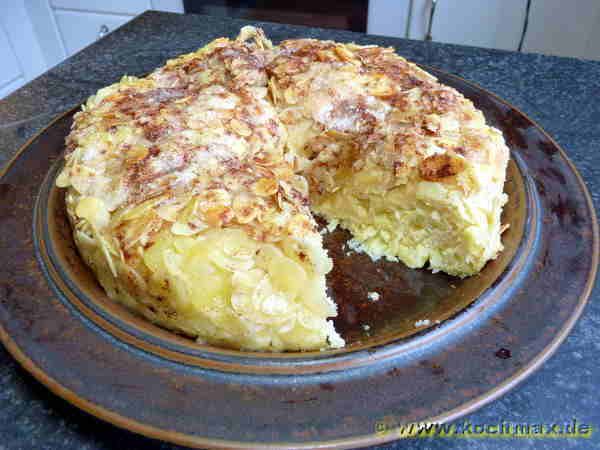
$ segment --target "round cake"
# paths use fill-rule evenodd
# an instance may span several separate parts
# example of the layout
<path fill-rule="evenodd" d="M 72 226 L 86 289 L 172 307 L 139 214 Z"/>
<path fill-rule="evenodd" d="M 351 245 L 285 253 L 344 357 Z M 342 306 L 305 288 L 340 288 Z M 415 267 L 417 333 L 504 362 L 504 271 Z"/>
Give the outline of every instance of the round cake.
<path fill-rule="evenodd" d="M 220 38 L 197 51 L 174 59 L 144 78 L 128 77 L 95 93 L 75 116 L 66 144 L 65 166 L 55 183 L 66 190 L 66 206 L 77 248 L 109 296 L 155 323 L 210 344 L 242 350 L 271 351 L 317 350 L 344 346 L 330 319 L 336 315 L 336 305 L 327 294 L 325 277 L 332 267 L 312 212 L 352 232 L 351 247 L 376 259 L 381 257 L 462 277 L 475 274 L 502 249 L 500 214 L 506 199 L 503 189 L 509 152 L 499 131 L 486 125 L 483 115 L 458 92 L 437 82 L 435 78 L 386 48 L 305 39 L 289 40 L 274 47 L 259 28 L 244 27 L 236 40 Z"/>

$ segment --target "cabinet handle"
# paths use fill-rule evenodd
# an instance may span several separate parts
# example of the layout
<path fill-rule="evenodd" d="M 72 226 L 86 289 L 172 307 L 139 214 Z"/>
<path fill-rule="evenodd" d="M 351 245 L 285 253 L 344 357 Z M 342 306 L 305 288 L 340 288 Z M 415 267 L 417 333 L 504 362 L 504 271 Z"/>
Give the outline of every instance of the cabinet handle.
<path fill-rule="evenodd" d="M 524 20 L 523 25 L 517 50 L 520 52 L 522 52 L 524 41 L 527 33 L 530 15 L 531 0 L 527 0 Z"/>
<path fill-rule="evenodd" d="M 108 34 L 110 30 L 109 29 L 107 25 L 103 24 L 100 28 L 98 34 L 98 40 Z"/>
<path fill-rule="evenodd" d="M 432 39 L 432 27 L 435 13 L 437 4 L 437 0 L 431 0 L 431 5 L 427 30 L 427 32 L 425 36 L 425 40 L 427 41 L 431 41 Z"/>

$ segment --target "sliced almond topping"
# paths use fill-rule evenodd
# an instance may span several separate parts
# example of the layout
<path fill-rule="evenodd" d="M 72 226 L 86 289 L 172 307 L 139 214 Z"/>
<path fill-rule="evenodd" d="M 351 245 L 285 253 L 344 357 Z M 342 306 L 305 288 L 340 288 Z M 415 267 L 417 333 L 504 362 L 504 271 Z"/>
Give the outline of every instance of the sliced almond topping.
<path fill-rule="evenodd" d="M 229 124 L 232 130 L 236 133 L 241 136 L 246 137 L 250 136 L 252 133 L 252 131 L 249 126 L 245 123 L 241 121 L 236 119 L 232 119 Z"/>
<path fill-rule="evenodd" d="M 293 88 L 289 88 L 284 91 L 284 97 L 285 101 L 289 104 L 294 104 L 298 103 L 298 97 L 296 92 Z"/>
<path fill-rule="evenodd" d="M 231 221 L 233 217 L 233 213 L 230 208 L 222 206 L 216 206 L 204 211 L 204 218 L 206 223 L 212 227 L 220 227 L 225 224 Z"/>
<path fill-rule="evenodd" d="M 235 218 L 238 222 L 243 224 L 248 223 L 252 221 L 257 217 L 258 213 L 258 208 L 252 204 L 251 200 L 242 197 L 234 198 L 233 205 L 233 213 Z"/>
<path fill-rule="evenodd" d="M 140 145 L 135 145 L 137 146 L 132 146 L 127 153 L 127 159 L 130 161 L 140 161 L 144 159 L 148 154 L 148 148 Z"/>
<path fill-rule="evenodd" d="M 256 195 L 264 197 L 266 196 L 270 196 L 276 193 L 278 189 L 278 181 L 274 178 L 261 178 L 253 184 L 253 190 Z"/>
<path fill-rule="evenodd" d="M 277 85 L 277 83 L 273 80 L 275 79 L 270 79 L 268 83 L 269 88 L 273 102 L 276 106 L 281 97 L 281 94 Z"/>
<path fill-rule="evenodd" d="M 334 50 L 337 55 L 341 60 L 349 62 L 356 62 L 355 59 L 354 54 L 342 45 L 341 45 L 334 47 Z"/>

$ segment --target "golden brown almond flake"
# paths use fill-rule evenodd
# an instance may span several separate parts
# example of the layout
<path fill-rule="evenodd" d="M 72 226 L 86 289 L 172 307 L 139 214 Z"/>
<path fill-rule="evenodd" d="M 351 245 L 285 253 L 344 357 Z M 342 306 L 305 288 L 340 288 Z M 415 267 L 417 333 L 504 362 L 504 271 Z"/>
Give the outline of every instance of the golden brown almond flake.
<path fill-rule="evenodd" d="M 262 178 L 253 183 L 252 189 L 255 194 L 262 197 L 274 195 L 278 189 L 278 182 L 276 178 Z"/>
<path fill-rule="evenodd" d="M 446 178 L 454 176 L 460 173 L 464 168 L 464 159 L 453 157 L 448 154 L 437 154 L 425 158 L 421 163 L 419 167 L 419 173 L 422 179 L 429 181 L 440 181 Z"/>

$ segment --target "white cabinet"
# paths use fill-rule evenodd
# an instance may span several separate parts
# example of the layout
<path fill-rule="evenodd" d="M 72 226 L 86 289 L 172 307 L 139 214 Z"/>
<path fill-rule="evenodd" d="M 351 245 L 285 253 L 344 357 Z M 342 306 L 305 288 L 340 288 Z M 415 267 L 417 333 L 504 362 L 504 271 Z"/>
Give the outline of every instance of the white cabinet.
<path fill-rule="evenodd" d="M 35 38 L 33 30 L 22 2 L 14 2 L 0 3 L 0 57 L 2 62 L 0 66 L 0 99 L 38 75 L 45 70 L 46 64 L 41 50 Z"/>
<path fill-rule="evenodd" d="M 85 12 L 66 10 L 56 10 L 54 14 L 56 20 L 56 24 L 68 55 L 74 54 L 99 38 L 107 34 L 130 20 L 131 16 L 126 15 Z"/>
<path fill-rule="evenodd" d="M 388 36 L 403 37 L 407 37 L 410 9 L 410 1 L 406 0 L 369 0 L 367 24 L 367 33 Z"/>
<path fill-rule="evenodd" d="M 4 55 L 2 62 L 3 69 L 0 75 L 0 86 L 5 86 L 22 76 L 22 72 L 17 58 L 13 50 L 10 41 L 5 31 L 2 27 L 0 30 L 0 54 Z"/>
<path fill-rule="evenodd" d="M 100 1 L 80 0 L 50 0 L 50 5 L 55 9 L 63 9 L 81 11 L 103 12 L 107 13 L 122 14 L 136 15 L 141 13 L 148 9 L 152 8 L 151 2 L 148 0 L 104 0 Z"/>
<path fill-rule="evenodd" d="M 50 55 L 54 64 L 82 49 L 96 40 L 112 31 L 146 10 L 151 9 L 175 12 L 183 12 L 183 0 L 104 0 L 100 1 L 84 0 L 24 0 L 26 6 L 30 16 L 33 20 L 36 33 L 40 42 L 44 42 L 44 52 Z"/>
<path fill-rule="evenodd" d="M 432 32 L 433 40 L 439 42 L 516 50 L 520 36 L 525 12 L 526 0 L 438 0 L 432 24 Z M 369 0 L 368 33 L 421 40 L 425 38 L 429 22 L 432 0 Z"/>
<path fill-rule="evenodd" d="M 43 72 L 140 14 L 149 9 L 172 12 L 183 12 L 183 0 L 19 0 L 0 0 L 0 57 L 2 61 L 0 68 L 0 99 Z"/>
<path fill-rule="evenodd" d="M 432 37 L 434 41 L 483 47 L 511 50 L 517 50 L 524 20 L 526 0 L 438 0 L 432 24 Z M 411 18 L 408 37 L 415 39 L 424 39 L 427 31 L 432 0 L 413 0 Z"/>
<path fill-rule="evenodd" d="M 525 20 L 527 0 L 438 0 L 432 24 L 432 41 L 510 50 L 518 50 Z M 522 51 L 600 60 L 600 0 L 579 0 L 575 1 L 555 0 L 531 0 L 528 29 L 524 38 Z M 423 40 L 426 36 L 433 0 L 369 0 L 368 33 Z"/>
<path fill-rule="evenodd" d="M 547 0 L 539 1 L 533 0 L 531 4 L 529 27 L 524 40 L 523 51 L 593 59 L 600 60 L 600 0 L 578 0 L 574 2 L 568 2 L 564 0 Z"/>

